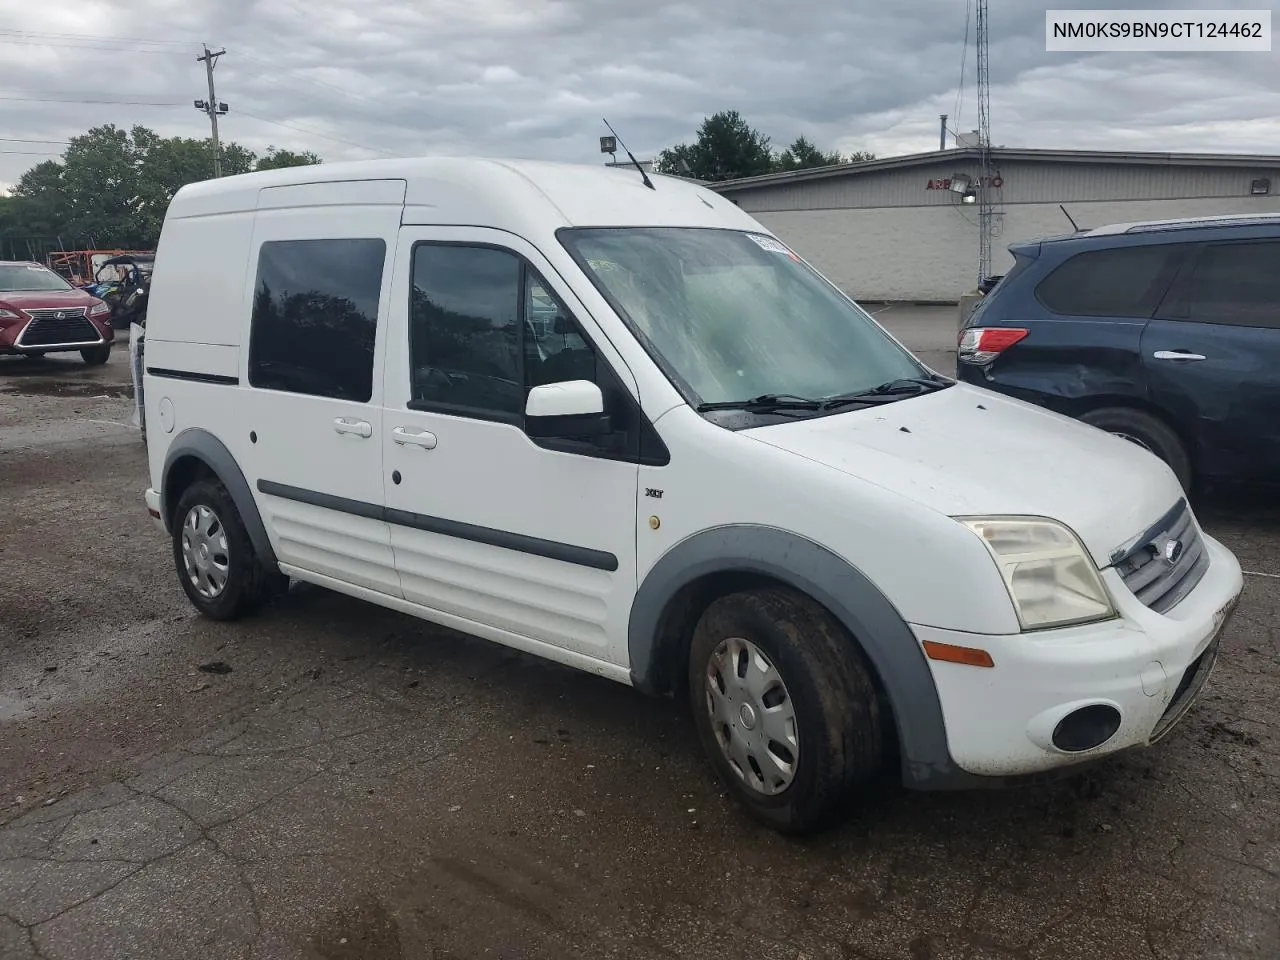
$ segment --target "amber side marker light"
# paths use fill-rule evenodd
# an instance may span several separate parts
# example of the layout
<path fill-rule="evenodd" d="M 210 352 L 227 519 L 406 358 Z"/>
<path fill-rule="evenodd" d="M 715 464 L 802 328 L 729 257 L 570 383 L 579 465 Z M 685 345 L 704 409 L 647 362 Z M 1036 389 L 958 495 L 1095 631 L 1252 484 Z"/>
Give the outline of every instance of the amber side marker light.
<path fill-rule="evenodd" d="M 941 661 L 986 668 L 994 667 L 993 659 L 987 651 L 979 649 L 930 641 L 924 641 L 923 646 L 927 656 L 931 659 Z"/>

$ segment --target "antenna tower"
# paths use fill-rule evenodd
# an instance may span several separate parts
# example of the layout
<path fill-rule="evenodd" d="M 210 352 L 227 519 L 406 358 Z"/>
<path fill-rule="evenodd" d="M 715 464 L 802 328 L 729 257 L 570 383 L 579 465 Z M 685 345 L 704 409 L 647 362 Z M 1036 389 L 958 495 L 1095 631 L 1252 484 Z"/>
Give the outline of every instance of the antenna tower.
<path fill-rule="evenodd" d="M 988 0 L 976 0 L 976 37 L 979 128 L 979 158 L 980 172 L 978 192 L 979 206 L 979 284 L 991 275 L 992 261 L 993 209 L 991 181 L 994 175 L 991 160 L 989 55 L 988 44 Z"/>

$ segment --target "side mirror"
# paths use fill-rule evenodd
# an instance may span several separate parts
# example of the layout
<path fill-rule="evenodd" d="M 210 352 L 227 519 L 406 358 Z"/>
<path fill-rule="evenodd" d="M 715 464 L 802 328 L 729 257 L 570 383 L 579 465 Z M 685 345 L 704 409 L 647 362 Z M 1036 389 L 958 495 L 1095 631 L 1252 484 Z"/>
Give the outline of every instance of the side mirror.
<path fill-rule="evenodd" d="M 584 439 L 604 436 L 612 431 L 610 417 L 604 412 L 603 395 L 598 385 L 586 379 L 535 386 L 529 392 L 526 403 L 526 432 L 531 438 L 546 439 Z"/>

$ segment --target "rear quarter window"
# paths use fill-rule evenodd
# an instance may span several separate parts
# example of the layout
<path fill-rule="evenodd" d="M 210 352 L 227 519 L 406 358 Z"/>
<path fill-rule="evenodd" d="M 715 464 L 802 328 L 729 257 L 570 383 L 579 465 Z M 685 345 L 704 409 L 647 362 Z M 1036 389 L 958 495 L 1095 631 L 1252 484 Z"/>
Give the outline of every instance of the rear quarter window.
<path fill-rule="evenodd" d="M 1070 316 L 1095 316 L 1149 318 L 1159 305 L 1187 249 L 1186 244 L 1161 244 L 1111 248 L 1078 253 L 1056 268 L 1036 287 L 1036 296 L 1042 304 L 1055 314 Z"/>

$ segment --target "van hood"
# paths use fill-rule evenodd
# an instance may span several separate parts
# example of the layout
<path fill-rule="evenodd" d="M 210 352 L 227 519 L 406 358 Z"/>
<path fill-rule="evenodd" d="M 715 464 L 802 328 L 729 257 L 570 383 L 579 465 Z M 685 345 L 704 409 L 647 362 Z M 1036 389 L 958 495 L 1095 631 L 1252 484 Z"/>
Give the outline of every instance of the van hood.
<path fill-rule="evenodd" d="M 1100 568 L 1109 566 L 1112 552 L 1125 545 L 1161 518 L 1184 494 L 1171 470 L 1158 458 L 1130 442 L 1039 407 L 962 383 L 945 389 L 876 407 L 856 408 L 841 414 L 744 430 L 741 434 L 893 491 L 948 516 L 1037 515 L 1064 522 L 1078 535 Z"/>

